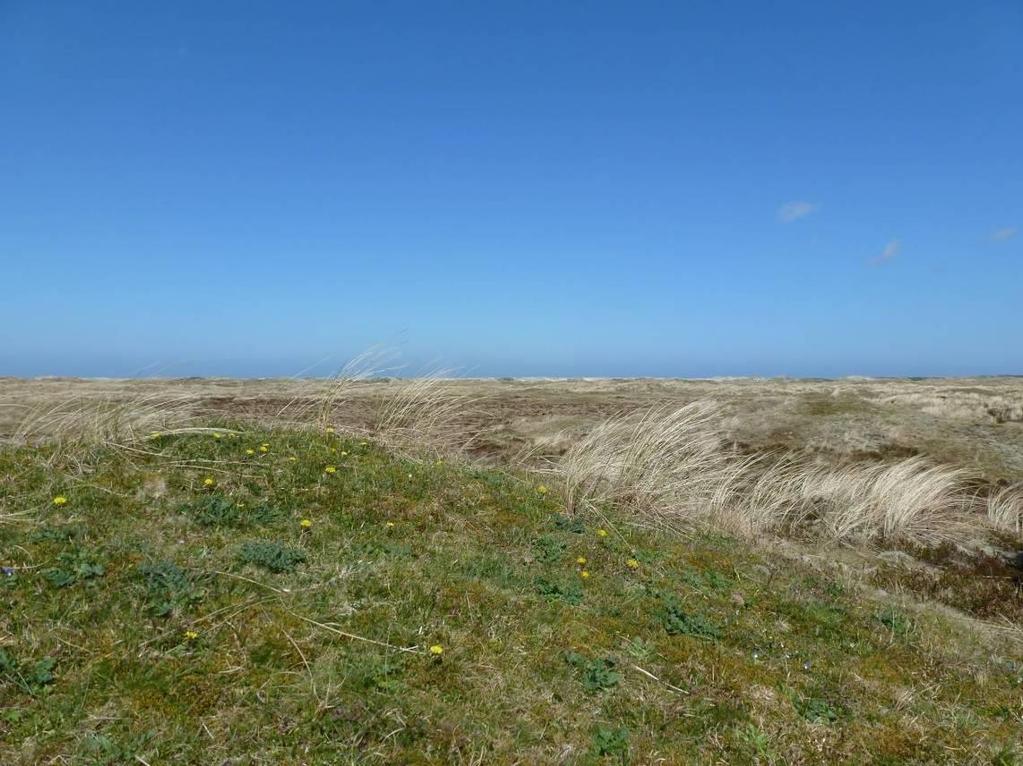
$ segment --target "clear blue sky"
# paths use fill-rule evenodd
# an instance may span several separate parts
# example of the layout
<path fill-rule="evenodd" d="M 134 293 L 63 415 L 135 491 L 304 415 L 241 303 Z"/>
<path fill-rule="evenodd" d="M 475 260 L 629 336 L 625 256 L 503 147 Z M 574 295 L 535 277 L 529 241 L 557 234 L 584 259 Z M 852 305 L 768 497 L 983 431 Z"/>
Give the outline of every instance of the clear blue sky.
<path fill-rule="evenodd" d="M 435 359 L 478 375 L 790 375 L 1023 373 L 1023 5 L 1017 0 L 910 2 L 251 2 L 0 2 L 0 374 L 289 375 L 326 358 L 316 373 L 375 343 L 397 346 L 412 364 Z"/>

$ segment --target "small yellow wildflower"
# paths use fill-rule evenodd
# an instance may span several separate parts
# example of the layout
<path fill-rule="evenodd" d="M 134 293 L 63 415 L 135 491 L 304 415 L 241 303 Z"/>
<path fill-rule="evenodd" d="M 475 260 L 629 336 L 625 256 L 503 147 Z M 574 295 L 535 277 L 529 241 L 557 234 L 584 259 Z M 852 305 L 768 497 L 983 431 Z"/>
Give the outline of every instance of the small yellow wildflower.
<path fill-rule="evenodd" d="M 576 559 L 576 563 L 581 566 L 586 564 L 587 563 L 587 559 L 585 557 L 581 556 Z"/>
<path fill-rule="evenodd" d="M 335 429 L 331 426 L 327 426 L 325 430 L 327 434 L 331 434 L 335 433 Z"/>
<path fill-rule="evenodd" d="M 431 646 L 429 650 L 431 654 L 435 656 L 439 656 L 443 654 L 444 649 L 440 644 L 436 644 Z"/>
<path fill-rule="evenodd" d="M 269 446 L 267 445 L 261 445 L 258 450 L 262 453 L 267 453 L 269 450 Z"/>
<path fill-rule="evenodd" d="M 245 454 L 251 456 L 255 454 L 255 450 L 249 448 L 245 450 Z"/>
<path fill-rule="evenodd" d="M 391 521 L 387 521 L 385 526 L 389 529 L 393 528 L 395 527 L 395 523 Z"/>
<path fill-rule="evenodd" d="M 348 452 L 346 451 L 341 451 L 340 454 L 341 457 L 346 457 L 348 454 Z"/>
<path fill-rule="evenodd" d="M 634 570 L 639 568 L 640 564 L 638 560 L 634 558 L 631 558 L 627 560 L 626 564 L 629 568 Z"/>
<path fill-rule="evenodd" d="M 328 474 L 332 474 L 336 473 L 336 469 L 337 470 L 335 466 L 330 465 L 325 467 L 324 472 Z"/>
<path fill-rule="evenodd" d="M 545 484 L 540 484 L 537 488 L 537 490 L 538 494 L 543 495 L 547 494 L 548 490 L 548 489 Z"/>
<path fill-rule="evenodd" d="M 203 481 L 203 487 L 211 487 L 215 485 L 215 480 L 211 477 L 206 477 Z"/>
<path fill-rule="evenodd" d="M 589 571 L 587 570 L 581 570 L 579 574 L 582 579 L 589 579 L 590 575 Z"/>
<path fill-rule="evenodd" d="M 601 538 L 605 538 L 608 536 L 608 532 L 604 529 L 599 527 L 596 531 L 597 536 Z"/>
<path fill-rule="evenodd" d="M 199 633 L 194 630 L 186 630 L 184 633 L 184 638 L 188 641 L 194 641 L 199 638 Z"/>
<path fill-rule="evenodd" d="M 69 500 L 63 495 L 59 495 L 54 497 L 52 501 L 55 506 L 61 506 L 65 505 Z"/>
<path fill-rule="evenodd" d="M 297 462 L 298 458 L 294 456 L 290 456 L 289 459 L 290 462 Z"/>
<path fill-rule="evenodd" d="M 312 521 L 307 518 L 303 518 L 300 522 L 300 526 L 304 529 L 309 529 L 312 525 Z"/>

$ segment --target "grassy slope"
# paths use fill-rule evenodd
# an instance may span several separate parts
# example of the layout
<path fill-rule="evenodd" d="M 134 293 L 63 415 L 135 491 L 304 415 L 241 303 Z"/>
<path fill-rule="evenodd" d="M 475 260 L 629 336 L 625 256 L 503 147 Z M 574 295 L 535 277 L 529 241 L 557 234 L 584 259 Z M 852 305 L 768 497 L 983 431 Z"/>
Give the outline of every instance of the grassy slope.
<path fill-rule="evenodd" d="M 150 444 L 162 457 L 104 451 L 44 466 L 40 451 L 0 452 L 0 514 L 27 511 L 21 522 L 0 524 L 0 564 L 17 569 L 0 583 L 0 763 L 182 763 L 487 763 L 887 762 L 1012 763 L 1023 714 L 1023 667 L 1018 650 L 991 651 L 991 641 L 930 612 L 906 612 L 851 592 L 826 576 L 767 558 L 730 539 L 706 536 L 690 538 L 637 528 L 614 514 L 601 522 L 565 517 L 556 498 L 520 477 L 429 462 L 406 462 L 374 446 L 325 435 L 275 433 L 216 439 L 211 435 L 160 437 Z M 250 541 L 278 543 L 280 550 L 245 548 Z M 303 552 L 302 564 L 269 553 Z"/>

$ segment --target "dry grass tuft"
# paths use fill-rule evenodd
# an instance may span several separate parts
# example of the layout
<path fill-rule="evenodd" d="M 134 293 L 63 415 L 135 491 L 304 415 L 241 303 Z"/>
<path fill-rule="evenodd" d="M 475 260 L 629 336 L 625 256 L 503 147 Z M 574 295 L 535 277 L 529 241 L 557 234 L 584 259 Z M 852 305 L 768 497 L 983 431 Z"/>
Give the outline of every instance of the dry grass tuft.
<path fill-rule="evenodd" d="M 409 452 L 461 453 L 477 434 L 467 423 L 473 397 L 449 385 L 452 371 L 437 370 L 407 378 L 386 377 L 399 369 L 394 365 L 398 354 L 386 349 L 372 349 L 351 360 L 313 396 L 293 398 L 270 419 L 258 423 L 263 428 L 329 427 L 360 437 L 372 436 L 394 448 Z"/>
<path fill-rule="evenodd" d="M 27 408 L 10 438 L 11 443 L 19 444 L 54 443 L 58 445 L 126 443 L 141 441 L 154 432 L 175 433 L 191 430 L 207 430 L 198 425 L 192 409 L 197 400 L 190 396 L 170 397 L 150 394 L 129 399 L 111 399 L 97 400 L 74 398 Z"/>
<path fill-rule="evenodd" d="M 730 474 L 731 461 L 724 451 L 717 406 L 713 402 L 701 401 L 675 408 L 655 407 L 644 412 L 616 416 L 602 422 L 569 448 L 554 469 L 563 481 L 568 505 L 574 509 L 606 503 L 629 503 L 642 512 L 657 515 L 689 515 L 697 513 L 701 503 L 708 502 Z"/>
<path fill-rule="evenodd" d="M 350 361 L 328 381 L 292 381 L 299 391 L 275 411 L 250 413 L 225 408 L 222 416 L 245 427 L 265 430 L 324 429 L 328 427 L 357 436 L 376 438 L 389 446 L 413 454 L 420 452 L 451 454 L 463 452 L 478 434 L 472 423 L 472 403 L 480 398 L 467 393 L 465 389 L 450 385 L 449 371 L 439 370 L 408 378 L 383 377 L 394 370 L 395 353 L 373 348 Z M 159 392 L 129 397 L 74 397 L 27 406 L 17 402 L 0 403 L 17 414 L 7 420 L 16 422 L 6 441 L 15 444 L 52 444 L 65 451 L 88 445 L 132 446 L 157 433 L 166 436 L 183 433 L 231 429 L 206 427 L 213 416 L 201 395 L 170 396 Z"/>
<path fill-rule="evenodd" d="M 800 455 L 743 457 L 728 448 L 723 441 L 718 408 L 711 402 L 698 402 L 675 409 L 657 407 L 635 415 L 614 417 L 599 425 L 569 450 L 555 470 L 562 478 L 570 507 L 592 507 L 607 503 L 625 504 L 648 516 L 685 522 L 705 522 L 750 536 L 766 532 L 782 532 L 843 542 L 911 542 L 930 546 L 957 539 L 975 525 L 974 502 L 959 471 L 915 457 L 893 463 L 864 463 L 841 466 L 822 464 Z"/>
<path fill-rule="evenodd" d="M 379 399 L 373 425 L 373 432 L 376 437 L 395 447 L 406 449 L 417 448 L 440 453 L 463 453 L 478 434 L 467 418 L 474 400 L 465 394 L 454 390 L 447 384 L 449 371 L 436 371 L 424 375 L 397 381 L 388 388 L 387 395 Z"/>
<path fill-rule="evenodd" d="M 782 493 L 788 496 L 786 523 L 816 530 L 822 536 L 836 541 L 907 542 L 934 545 L 961 538 L 971 525 L 973 499 L 967 490 L 960 472 L 948 467 L 931 465 L 924 458 L 914 457 L 893 463 L 863 464 L 835 467 L 818 464 L 804 466 L 790 481 L 782 483 Z"/>
<path fill-rule="evenodd" d="M 987 509 L 987 518 L 995 528 L 1015 535 L 1023 541 L 1023 489 L 1019 486 L 1009 486 L 1000 490 L 988 498 Z"/>

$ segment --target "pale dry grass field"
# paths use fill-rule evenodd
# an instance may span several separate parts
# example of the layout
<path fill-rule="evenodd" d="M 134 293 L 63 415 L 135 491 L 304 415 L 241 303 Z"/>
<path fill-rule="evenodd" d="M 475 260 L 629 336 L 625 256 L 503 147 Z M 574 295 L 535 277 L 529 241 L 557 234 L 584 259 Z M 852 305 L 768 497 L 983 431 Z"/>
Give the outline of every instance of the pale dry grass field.
<path fill-rule="evenodd" d="M 801 450 L 839 461 L 923 456 L 995 482 L 1013 482 L 1023 477 L 1023 378 L 786 380 L 770 379 L 663 380 L 659 379 L 442 379 L 435 376 L 411 380 L 366 378 L 357 371 L 337 379 L 32 379 L 0 378 L 0 437 L 42 435 L 80 426 L 82 418 L 92 418 L 98 431 L 129 427 L 141 432 L 218 417 L 304 422 L 333 418 L 360 429 L 383 425 L 407 432 L 410 403 L 445 402 L 441 419 L 435 405 L 421 418 L 459 424 L 475 437 L 469 448 L 478 456 L 503 460 L 524 451 L 557 456 L 604 419 L 655 407 L 675 407 L 699 400 L 719 406 L 721 431 L 740 448 L 751 452 Z M 429 388 L 431 396 L 409 395 L 416 386 Z"/>
<path fill-rule="evenodd" d="M 1023 377 L 976 378 L 799 380 L 778 378 L 676 379 L 431 379 L 431 387 L 451 398 L 473 401 L 458 414 L 479 433 L 475 449 L 480 453 L 510 454 L 527 447 L 558 454 L 602 418 L 656 406 L 711 400 L 720 406 L 726 436 L 751 449 L 804 449 L 838 457 L 927 455 L 937 461 L 973 470 L 994 481 L 1023 477 Z M 158 422 L 162 410 L 196 418 L 213 416 L 280 417 L 303 420 L 322 415 L 325 400 L 336 415 L 368 428 L 379 411 L 378 405 L 409 386 L 399 378 L 374 379 L 353 374 L 339 379 L 144 378 L 140 379 L 0 378 L 0 436 L 10 436 L 31 412 L 42 413 L 55 408 L 49 419 L 36 422 L 40 433 L 60 427 L 59 412 L 126 403 L 146 421 Z"/>
<path fill-rule="evenodd" d="M 483 462 L 514 464 L 557 475 L 570 506 L 620 503 L 666 522 L 709 522 L 749 536 L 769 532 L 836 541 L 936 545 L 976 538 L 983 524 L 1017 537 L 1021 530 L 1019 485 L 1023 476 L 1023 378 L 836 380 L 730 379 L 696 380 L 628 379 L 464 379 L 435 374 L 409 378 L 377 377 L 371 356 L 358 358 L 333 379 L 0 379 L 0 436 L 16 443 L 82 438 L 98 443 L 142 441 L 153 433 L 179 433 L 233 420 L 271 428 L 332 427 L 379 437 L 393 446 L 466 453 Z"/>

